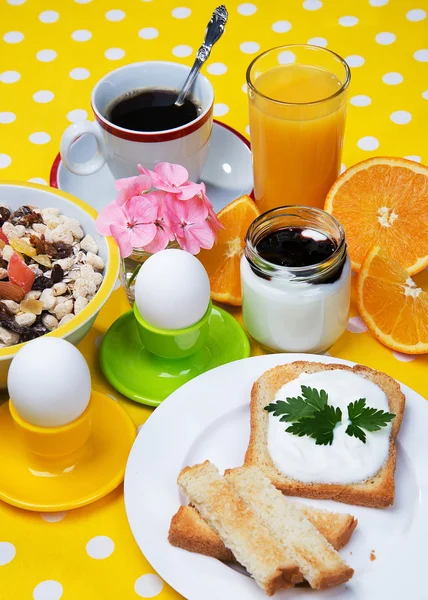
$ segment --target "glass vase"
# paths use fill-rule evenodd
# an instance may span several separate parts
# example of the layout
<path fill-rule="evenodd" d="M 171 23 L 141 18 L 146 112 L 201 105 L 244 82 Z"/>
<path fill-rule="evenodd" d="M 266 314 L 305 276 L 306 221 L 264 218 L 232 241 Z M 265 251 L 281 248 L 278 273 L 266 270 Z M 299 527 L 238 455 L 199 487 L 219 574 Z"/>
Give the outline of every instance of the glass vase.
<path fill-rule="evenodd" d="M 142 265 L 152 254 L 141 249 L 135 248 L 129 257 L 121 259 L 121 269 L 120 276 L 121 282 L 126 292 L 130 304 L 133 305 L 135 298 L 135 280 Z M 166 249 L 180 249 L 180 245 L 175 241 L 169 243 Z"/>

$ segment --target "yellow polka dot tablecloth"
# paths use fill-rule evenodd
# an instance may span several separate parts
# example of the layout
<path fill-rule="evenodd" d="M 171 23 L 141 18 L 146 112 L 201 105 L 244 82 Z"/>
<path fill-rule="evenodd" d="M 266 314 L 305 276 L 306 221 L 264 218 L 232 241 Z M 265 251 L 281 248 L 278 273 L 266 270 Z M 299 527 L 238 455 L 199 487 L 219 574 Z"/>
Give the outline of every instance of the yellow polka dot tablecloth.
<path fill-rule="evenodd" d="M 127 63 L 155 59 L 173 60 L 190 65 L 215 4 L 187 0 L 0 0 L 0 179 L 48 183 L 51 165 L 57 155 L 61 134 L 70 122 L 81 121 L 89 116 L 91 87 L 107 72 Z M 424 0 L 257 0 L 251 3 L 226 0 L 230 16 L 225 35 L 215 47 L 204 72 L 213 83 L 216 95 L 214 115 L 248 136 L 248 115 L 245 82 L 246 65 L 261 51 L 282 44 L 308 42 L 334 50 L 346 59 L 353 72 L 343 162 L 347 166 L 374 155 L 394 155 L 428 163 L 428 1 Z M 137 548 L 126 520 L 122 486 L 101 501 L 69 513 L 35 514 L 0 503 L 0 600 L 76 600 L 157 598 L 161 600 L 180 598 L 153 570 Z M 363 363 L 382 370 L 410 386 L 424 396 L 428 396 L 428 356 L 407 356 L 383 347 L 368 332 L 353 303 L 347 331 L 330 351 L 331 355 Z M 149 409 L 126 400 L 110 387 L 100 371 L 97 353 L 102 336 L 113 321 L 129 307 L 123 289 L 117 289 L 80 347 L 89 363 L 95 388 L 119 399 L 139 427 L 151 413 Z M 416 276 L 417 283 L 428 287 L 428 271 Z"/>

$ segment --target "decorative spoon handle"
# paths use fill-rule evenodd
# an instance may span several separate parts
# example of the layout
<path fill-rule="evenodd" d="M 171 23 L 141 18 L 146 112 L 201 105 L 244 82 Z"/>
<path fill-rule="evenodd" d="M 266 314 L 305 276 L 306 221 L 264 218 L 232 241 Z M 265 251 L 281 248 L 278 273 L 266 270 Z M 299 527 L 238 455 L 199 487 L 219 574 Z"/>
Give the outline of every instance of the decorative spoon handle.
<path fill-rule="evenodd" d="M 221 5 L 216 8 L 207 27 L 204 41 L 197 53 L 195 61 L 178 97 L 174 104 L 178 106 L 183 106 L 184 100 L 203 64 L 209 57 L 212 47 L 216 43 L 223 33 L 228 17 L 228 11 L 224 5 Z"/>

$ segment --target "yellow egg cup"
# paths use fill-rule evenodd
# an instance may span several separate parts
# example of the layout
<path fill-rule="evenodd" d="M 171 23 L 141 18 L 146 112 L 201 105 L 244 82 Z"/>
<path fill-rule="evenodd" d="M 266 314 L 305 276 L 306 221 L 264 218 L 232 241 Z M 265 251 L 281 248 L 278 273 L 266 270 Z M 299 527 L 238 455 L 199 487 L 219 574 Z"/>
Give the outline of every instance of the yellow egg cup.
<path fill-rule="evenodd" d="M 101 498 L 117 487 L 123 480 L 127 459 L 136 435 L 135 425 L 120 404 L 102 393 L 93 391 L 87 410 L 77 419 L 63 427 L 45 428 L 31 425 L 19 416 L 11 401 L 0 407 L 0 453 L 2 466 L 0 470 L 0 499 L 17 507 L 35 511 L 61 511 L 83 506 Z"/>

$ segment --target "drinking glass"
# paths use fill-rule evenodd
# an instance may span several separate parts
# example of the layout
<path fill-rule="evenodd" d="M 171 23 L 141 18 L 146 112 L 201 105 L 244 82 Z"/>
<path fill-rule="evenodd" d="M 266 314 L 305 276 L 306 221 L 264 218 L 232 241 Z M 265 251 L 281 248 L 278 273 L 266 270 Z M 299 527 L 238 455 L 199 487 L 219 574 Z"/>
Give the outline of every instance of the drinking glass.
<path fill-rule="evenodd" d="M 347 103 L 347 96 L 350 79 L 350 70 L 346 62 L 337 54 L 327 49 L 309 45 L 289 45 L 271 49 L 261 54 L 252 61 L 247 70 L 251 142 L 253 157 L 255 199 L 262 212 L 284 205 L 299 204 L 322 208 L 328 191 L 340 172 Z"/>

